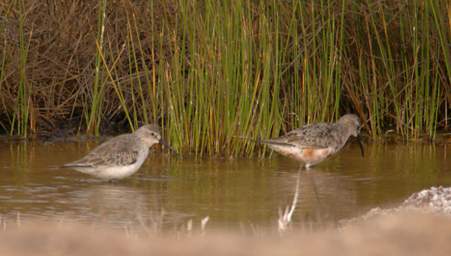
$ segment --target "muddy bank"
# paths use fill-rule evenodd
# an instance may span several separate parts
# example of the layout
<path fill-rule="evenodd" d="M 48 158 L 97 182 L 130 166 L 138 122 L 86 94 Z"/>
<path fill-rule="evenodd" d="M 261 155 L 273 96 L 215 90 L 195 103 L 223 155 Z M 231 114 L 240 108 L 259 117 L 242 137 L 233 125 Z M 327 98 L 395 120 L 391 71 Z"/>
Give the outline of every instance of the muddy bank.
<path fill-rule="evenodd" d="M 412 255 L 412 251 L 417 255 L 451 255 L 451 249 L 451 188 L 433 187 L 414 194 L 406 200 L 397 208 L 371 211 L 364 216 L 345 223 L 339 229 L 327 228 L 315 231 L 300 229 L 281 234 L 273 233 L 256 233 L 252 235 L 220 230 L 181 230 L 175 233 L 144 233 L 137 230 L 120 230 L 94 223 L 89 225 L 62 221 L 22 220 L 18 217 L 15 222 L 8 223 L 4 220 L 0 221 L 2 228 L 0 235 L 0 255 L 129 255 L 287 255 L 363 255 Z"/>
<path fill-rule="evenodd" d="M 210 231 L 203 235 L 161 236 L 152 235 L 135 237 L 122 231 L 114 230 L 94 225 L 67 224 L 55 222 L 41 223 L 23 223 L 18 227 L 6 227 L 0 234 L 0 255 L 20 255 L 142 255 L 282 255 L 358 255 L 412 255 L 412 251 L 417 255 L 451 255 L 451 217 L 447 215 L 406 212 L 399 212 L 393 215 L 379 216 L 373 219 L 352 224 L 341 230 L 326 230 L 314 232 L 297 231 L 281 237 L 277 235 L 252 236 L 216 231 Z"/>

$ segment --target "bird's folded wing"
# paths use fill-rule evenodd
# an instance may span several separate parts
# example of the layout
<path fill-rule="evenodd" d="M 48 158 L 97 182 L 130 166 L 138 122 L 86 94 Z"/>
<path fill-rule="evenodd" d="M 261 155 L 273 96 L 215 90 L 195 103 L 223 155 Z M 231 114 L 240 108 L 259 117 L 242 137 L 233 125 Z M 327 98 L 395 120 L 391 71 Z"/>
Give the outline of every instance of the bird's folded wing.
<path fill-rule="evenodd" d="M 125 166 L 130 165 L 136 162 L 138 158 L 139 152 L 137 148 L 133 146 L 132 142 L 129 137 L 122 135 L 110 140 L 103 143 L 94 149 L 85 156 L 78 160 L 64 165 L 64 167 L 86 167 L 111 166 Z"/>
<path fill-rule="evenodd" d="M 296 147 L 296 145 L 294 144 L 282 141 L 280 141 L 277 139 L 271 139 L 267 140 L 261 140 L 261 143 L 265 144 L 281 146 L 294 147 Z"/>
<path fill-rule="evenodd" d="M 298 129 L 291 131 L 284 135 L 276 139 L 271 140 L 276 142 L 283 143 L 293 145 L 300 148 L 322 149 L 327 148 L 330 146 L 329 144 L 331 140 L 331 133 L 326 131 L 324 127 L 320 127 L 321 129 Z"/>

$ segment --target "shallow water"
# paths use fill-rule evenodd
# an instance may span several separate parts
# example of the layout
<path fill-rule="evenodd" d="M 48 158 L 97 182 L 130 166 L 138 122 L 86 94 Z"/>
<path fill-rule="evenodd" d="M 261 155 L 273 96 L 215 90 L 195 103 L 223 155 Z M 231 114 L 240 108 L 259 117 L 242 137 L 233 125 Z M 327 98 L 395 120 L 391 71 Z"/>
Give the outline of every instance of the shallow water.
<path fill-rule="evenodd" d="M 2 143 L 0 147 L 0 215 L 5 219 L 20 216 L 48 217 L 92 223 L 106 223 L 120 227 L 137 225 L 158 229 L 177 229 L 192 219 L 197 227 L 202 218 L 209 216 L 209 226 L 231 228 L 254 229 L 277 228 L 278 209 L 287 207 L 291 202 L 299 179 L 299 199 L 293 218 L 294 224 L 305 228 L 314 225 L 335 225 L 339 220 L 354 217 L 374 207 L 388 207 L 401 202 L 411 194 L 422 189 L 440 185 L 451 186 L 450 145 L 366 145 L 365 158 L 361 157 L 357 145 L 348 145 L 336 156 L 307 171 L 299 171 L 299 163 L 275 154 L 269 159 L 210 160 L 185 159 L 155 152 L 134 176 L 115 183 L 103 182 L 72 170 L 57 168 L 61 164 L 77 159 L 94 147 L 95 143 Z"/>

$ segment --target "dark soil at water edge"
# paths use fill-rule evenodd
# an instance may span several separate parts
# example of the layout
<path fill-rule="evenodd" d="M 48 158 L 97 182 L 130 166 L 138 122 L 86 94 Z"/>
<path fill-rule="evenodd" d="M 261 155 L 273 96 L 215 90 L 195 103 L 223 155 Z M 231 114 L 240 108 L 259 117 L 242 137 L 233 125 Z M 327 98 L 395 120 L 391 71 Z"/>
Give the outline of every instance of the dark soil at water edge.
<path fill-rule="evenodd" d="M 263 1 L 218 2 L 213 0 L 193 1 L 115 1 L 99 0 L 77 1 L 39 1 L 7 0 L 0 3 L 0 127 L 2 133 L 22 137 L 113 133 L 124 131 L 148 122 L 158 122 L 174 147 L 204 154 L 224 152 L 234 155 L 253 153 L 254 144 L 235 138 L 239 136 L 268 138 L 306 123 L 335 120 L 344 113 L 356 112 L 363 122 L 365 132 L 374 139 L 392 131 L 404 138 L 435 137 L 436 131 L 449 130 L 451 59 L 449 44 L 451 40 L 449 5 L 447 0 L 429 1 L 333 1 Z"/>

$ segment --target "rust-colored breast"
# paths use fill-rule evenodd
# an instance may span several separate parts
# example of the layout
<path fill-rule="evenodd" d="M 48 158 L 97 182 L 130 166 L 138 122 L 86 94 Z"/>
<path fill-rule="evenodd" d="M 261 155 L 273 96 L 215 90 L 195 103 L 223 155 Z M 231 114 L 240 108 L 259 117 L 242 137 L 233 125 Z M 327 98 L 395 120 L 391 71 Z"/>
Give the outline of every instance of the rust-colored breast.
<path fill-rule="evenodd" d="M 315 154 L 315 149 L 304 149 L 303 152 L 303 156 L 306 160 L 310 160 L 310 159 L 314 158 Z"/>
<path fill-rule="evenodd" d="M 310 162 L 317 162 L 321 161 L 329 156 L 330 151 L 326 147 L 325 149 L 321 149 L 305 148 L 304 150 L 303 148 L 302 155 L 303 161 Z"/>

